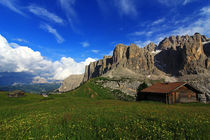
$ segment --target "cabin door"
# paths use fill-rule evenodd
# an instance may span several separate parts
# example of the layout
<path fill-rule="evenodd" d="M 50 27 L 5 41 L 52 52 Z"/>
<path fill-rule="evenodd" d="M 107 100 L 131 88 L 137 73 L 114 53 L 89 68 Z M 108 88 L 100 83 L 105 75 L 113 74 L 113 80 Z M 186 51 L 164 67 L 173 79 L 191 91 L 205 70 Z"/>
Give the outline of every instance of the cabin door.
<path fill-rule="evenodd" d="M 172 94 L 172 104 L 175 104 L 176 102 L 176 93 L 174 92 L 172 92 L 171 96 Z"/>

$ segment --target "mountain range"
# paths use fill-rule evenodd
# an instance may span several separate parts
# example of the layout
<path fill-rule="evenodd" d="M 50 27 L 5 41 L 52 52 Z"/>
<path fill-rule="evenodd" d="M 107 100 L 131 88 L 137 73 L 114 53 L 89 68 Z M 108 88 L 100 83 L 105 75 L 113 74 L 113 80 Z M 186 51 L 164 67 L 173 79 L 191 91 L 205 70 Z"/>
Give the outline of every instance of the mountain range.
<path fill-rule="evenodd" d="M 117 89 L 127 94 L 135 96 L 137 87 L 143 82 L 146 82 L 150 85 L 154 83 L 159 81 L 166 82 L 181 81 L 185 81 L 207 94 L 210 93 L 210 39 L 205 36 L 198 33 L 196 33 L 192 36 L 187 35 L 183 36 L 172 36 L 164 38 L 161 42 L 157 45 L 152 42 L 145 46 L 146 47 L 141 48 L 134 44 L 129 45 L 119 44 L 115 47 L 114 51 L 112 56 L 104 56 L 104 58 L 97 61 L 93 62 L 86 66 L 84 76 L 82 81 L 81 79 L 81 83 L 73 86 L 71 85 L 78 79 L 72 80 L 68 79 L 64 80 L 65 86 L 65 91 L 74 89 L 82 83 L 92 78 L 103 76 L 110 80 L 100 81 L 104 87 L 107 87 L 113 89 Z M 63 84 L 60 89 L 60 93 L 64 91 L 62 88 Z"/>

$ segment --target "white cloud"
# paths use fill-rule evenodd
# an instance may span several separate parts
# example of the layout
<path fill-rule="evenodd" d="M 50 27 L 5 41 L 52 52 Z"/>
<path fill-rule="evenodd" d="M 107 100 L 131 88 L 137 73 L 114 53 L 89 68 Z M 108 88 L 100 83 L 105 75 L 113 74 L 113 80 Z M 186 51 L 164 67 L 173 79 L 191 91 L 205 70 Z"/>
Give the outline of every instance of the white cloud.
<path fill-rule="evenodd" d="M 35 15 L 40 17 L 44 19 L 46 19 L 52 21 L 56 23 L 62 24 L 63 23 L 63 19 L 52 13 L 45 9 L 41 7 L 39 7 L 35 5 L 30 5 L 28 8 L 31 13 L 35 14 Z"/>
<path fill-rule="evenodd" d="M 60 43 L 64 42 L 64 40 L 62 36 L 57 32 L 58 31 L 49 25 L 47 24 L 42 24 L 40 27 L 44 30 L 45 30 L 50 33 L 54 35 L 58 43 Z"/>
<path fill-rule="evenodd" d="M 185 1 L 181 4 L 186 5 L 192 2 L 197 1 L 199 0 L 183 0 Z"/>
<path fill-rule="evenodd" d="M 115 0 L 115 6 L 118 7 L 119 10 L 118 10 L 121 15 L 127 15 L 136 16 L 137 14 L 137 12 L 135 2 L 134 0 Z"/>
<path fill-rule="evenodd" d="M 151 25 L 157 25 L 163 23 L 165 20 L 165 18 L 161 18 L 157 20 L 152 23 Z"/>
<path fill-rule="evenodd" d="M 145 47 L 147 45 L 151 42 L 153 42 L 149 40 L 145 41 L 137 40 L 139 41 L 134 41 L 135 44 L 141 48 Z"/>
<path fill-rule="evenodd" d="M 160 3 L 165 5 L 168 6 L 173 6 L 182 5 L 186 5 L 195 1 L 199 1 L 197 0 L 158 0 L 159 3 L 160 1 Z"/>
<path fill-rule="evenodd" d="M 17 38 L 12 40 L 17 41 L 21 43 L 26 43 L 30 42 L 26 40 L 21 38 Z"/>
<path fill-rule="evenodd" d="M 95 61 L 95 59 L 89 58 L 82 62 L 77 62 L 73 59 L 69 57 L 68 58 L 64 57 L 63 57 L 58 61 L 53 62 L 53 61 L 48 60 L 42 56 L 40 52 L 36 51 L 34 51 L 30 48 L 26 46 L 19 46 L 18 44 L 12 43 L 8 43 L 6 39 L 1 35 L 0 36 L 0 72 L 30 72 L 37 76 L 34 80 L 39 82 L 44 81 L 43 77 L 44 78 L 48 80 L 50 79 L 55 80 L 62 80 L 72 74 L 79 74 L 84 73 L 85 67 L 86 64 L 87 66 L 90 62 Z"/>
<path fill-rule="evenodd" d="M 158 28 L 149 28 L 149 30 L 131 33 L 130 35 L 140 36 L 143 35 L 147 36 L 147 32 L 148 34 L 151 30 L 152 31 L 154 35 L 149 41 L 146 41 L 138 40 L 134 42 L 139 46 L 142 47 L 146 45 L 150 42 L 150 40 L 156 44 L 157 44 L 163 39 L 168 36 L 175 35 L 184 35 L 189 34 L 187 35 L 192 35 L 197 32 L 201 34 L 203 34 L 209 37 L 210 35 L 210 6 L 206 6 L 199 10 L 201 11 L 196 11 L 196 14 L 193 14 L 193 16 L 184 18 L 179 20 L 175 20 L 177 21 L 172 23 L 175 23 L 170 26 L 167 26 L 168 23 L 165 24 Z M 165 28 L 162 27 L 165 26 Z M 173 28 L 170 27 L 173 26 Z"/>
<path fill-rule="evenodd" d="M 210 6 L 206 6 L 208 7 L 203 7 L 200 11 L 200 13 L 201 15 L 210 16 Z"/>
<path fill-rule="evenodd" d="M 80 74 L 84 73 L 85 69 L 85 66 L 89 64 L 91 62 L 96 61 L 96 60 L 91 58 L 87 58 L 84 62 L 80 62 L 80 63 L 75 62 L 75 60 L 69 57 L 68 58 L 64 57 L 62 57 L 60 61 L 56 61 L 54 65 L 55 69 L 55 74 L 53 78 L 54 79 L 60 80 L 64 79 L 70 75 L 73 74 Z"/>
<path fill-rule="evenodd" d="M 210 25 L 209 27 L 210 23 L 210 6 L 206 6 L 208 7 L 205 7 L 201 9 L 199 14 L 200 16 L 200 18 L 197 18 L 197 20 L 193 22 L 191 21 L 190 20 L 188 25 L 187 23 L 187 25 L 178 27 L 176 30 L 172 31 L 173 34 L 186 35 L 184 34 L 192 35 L 197 32 L 210 36 Z"/>
<path fill-rule="evenodd" d="M 98 50 L 90 50 L 94 53 L 98 53 L 100 51 Z"/>
<path fill-rule="evenodd" d="M 136 31 L 136 32 L 129 34 L 131 35 L 138 36 L 145 35 L 146 32 L 144 31 Z"/>
<path fill-rule="evenodd" d="M 77 0 L 58 0 L 63 11 L 65 12 L 69 22 L 73 30 L 75 30 L 73 22 L 76 20 L 77 20 L 77 16 L 76 12 L 74 8 L 75 2 Z"/>
<path fill-rule="evenodd" d="M 87 42 L 81 42 L 81 43 L 84 48 L 89 46 L 91 45 Z"/>
<path fill-rule="evenodd" d="M 0 4 L 1 4 L 7 7 L 11 10 L 15 12 L 24 16 L 26 15 L 20 10 L 19 9 L 16 3 L 17 3 L 16 0 L 0 0 Z"/>
<path fill-rule="evenodd" d="M 131 35 L 136 36 L 150 36 L 155 32 L 151 31 L 138 31 L 133 33 L 129 34 Z"/>
<path fill-rule="evenodd" d="M 47 79 L 44 78 L 39 76 L 35 76 L 33 79 L 32 83 L 48 83 Z"/>
<path fill-rule="evenodd" d="M 110 51 L 108 54 L 108 56 L 113 56 L 113 51 Z"/>
<path fill-rule="evenodd" d="M 138 13 L 136 9 L 136 0 L 109 0 L 111 1 L 103 0 L 97 0 L 98 5 L 102 12 L 106 14 L 109 13 L 112 8 L 111 7 L 117 8 L 118 13 L 122 16 L 129 16 L 134 17 L 138 15 Z"/>

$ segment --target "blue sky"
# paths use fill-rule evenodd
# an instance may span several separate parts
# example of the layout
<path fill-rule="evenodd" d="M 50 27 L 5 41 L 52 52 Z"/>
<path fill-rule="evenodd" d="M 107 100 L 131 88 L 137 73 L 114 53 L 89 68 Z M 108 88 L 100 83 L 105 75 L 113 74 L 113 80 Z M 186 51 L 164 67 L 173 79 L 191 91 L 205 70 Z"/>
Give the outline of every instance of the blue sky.
<path fill-rule="evenodd" d="M 209 0 L 148 0 L 150 1 L 137 0 L 55 0 L 0 0 L 0 14 L 1 12 L 0 32 L 1 36 L 6 39 L 11 48 L 15 49 L 21 46 L 24 47 L 29 48 L 34 52 L 39 52 L 42 59 L 54 63 L 57 61 L 63 64 L 61 59 L 71 59 L 76 63 L 84 63 L 88 58 L 95 59 L 99 59 L 108 54 L 113 50 L 116 44 L 121 43 L 127 44 L 134 43 L 138 44 L 142 48 L 151 41 L 157 43 L 165 37 L 172 35 L 183 35 L 187 34 L 191 35 L 197 32 L 210 36 L 210 4 Z M 28 69 L 23 66 L 24 72 Z M 67 72 L 71 74 L 76 72 Z M 17 72 L 17 69 L 12 70 Z"/>

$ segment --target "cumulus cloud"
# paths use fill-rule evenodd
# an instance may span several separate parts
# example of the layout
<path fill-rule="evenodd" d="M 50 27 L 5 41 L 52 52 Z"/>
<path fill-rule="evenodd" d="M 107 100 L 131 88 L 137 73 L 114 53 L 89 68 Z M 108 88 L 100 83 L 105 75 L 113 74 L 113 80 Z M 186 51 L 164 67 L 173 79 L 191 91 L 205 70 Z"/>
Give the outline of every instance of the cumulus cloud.
<path fill-rule="evenodd" d="M 81 43 L 84 48 L 89 46 L 91 45 L 87 42 L 81 42 Z"/>
<path fill-rule="evenodd" d="M 54 35 L 58 43 L 63 43 L 64 41 L 63 37 L 57 32 L 58 31 L 49 25 L 47 24 L 41 24 L 40 28 L 41 26 L 41 29 L 45 30 L 50 33 Z"/>
<path fill-rule="evenodd" d="M 30 12 L 37 16 L 41 17 L 41 18 L 49 20 L 59 24 L 62 24 L 63 23 L 63 19 L 52 13 L 45 9 L 46 8 L 39 7 L 35 5 L 30 5 L 28 8 Z"/>
<path fill-rule="evenodd" d="M 32 49 L 26 46 L 21 46 L 17 44 L 13 43 L 8 43 L 6 39 L 1 35 L 0 36 L 0 72 L 29 72 L 39 77 L 35 77 L 34 82 L 44 82 L 44 79 L 50 80 L 62 80 L 72 74 L 79 74 L 84 73 L 85 67 L 85 65 L 87 65 L 91 62 L 95 61 L 95 59 L 89 58 L 82 62 L 77 62 L 73 59 L 69 57 L 68 58 L 64 57 L 63 57 L 58 61 L 52 61 L 48 60 L 42 56 L 40 52 L 32 50 Z"/>
<path fill-rule="evenodd" d="M 62 57 L 60 61 L 58 62 L 57 60 L 55 63 L 55 67 L 57 67 L 53 79 L 64 79 L 70 75 L 73 74 L 79 74 L 84 73 L 85 64 L 86 65 L 87 65 L 91 62 L 95 61 L 95 59 L 89 58 L 87 58 L 84 62 L 80 62 L 80 63 L 75 62 L 75 60 L 69 57 L 70 58 Z"/>
<path fill-rule="evenodd" d="M 0 4 L 1 4 L 7 7 L 11 10 L 21 15 L 25 16 L 25 14 L 18 8 L 16 0 L 0 0 Z"/>
<path fill-rule="evenodd" d="M 44 78 L 39 76 L 35 76 L 33 79 L 32 83 L 48 83 L 48 81 Z"/>

